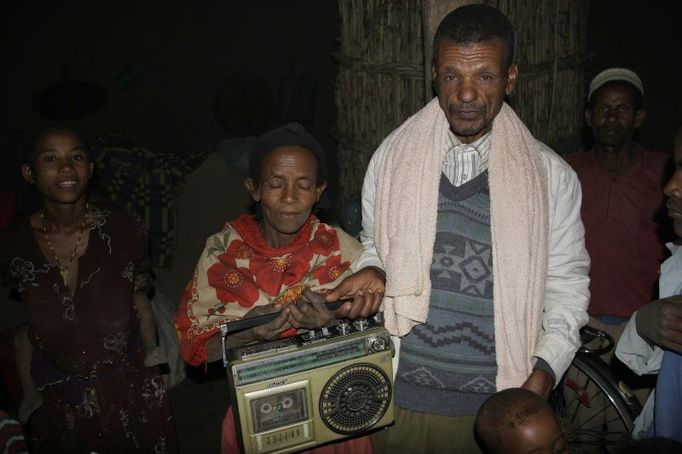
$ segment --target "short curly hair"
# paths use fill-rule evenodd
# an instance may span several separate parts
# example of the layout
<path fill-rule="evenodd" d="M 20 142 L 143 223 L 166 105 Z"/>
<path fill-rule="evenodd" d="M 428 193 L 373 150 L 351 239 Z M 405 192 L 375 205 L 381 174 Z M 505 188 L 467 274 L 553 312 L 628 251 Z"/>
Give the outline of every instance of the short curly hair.
<path fill-rule="evenodd" d="M 524 424 L 528 418 L 536 414 L 548 405 L 540 396 L 529 390 L 522 388 L 511 388 L 496 393 L 489 397 L 480 408 L 475 421 L 475 431 L 479 441 L 489 453 L 501 452 L 501 434 L 508 430 L 513 430 Z"/>
<path fill-rule="evenodd" d="M 83 144 L 86 153 L 89 160 L 91 159 L 89 145 L 83 133 L 74 125 L 67 123 L 47 123 L 37 127 L 26 135 L 21 142 L 21 147 L 23 164 L 33 166 L 35 158 L 34 154 L 35 148 L 40 140 L 50 131 L 66 131 L 71 133 L 77 137 Z"/>
<path fill-rule="evenodd" d="M 504 14 L 494 7 L 482 4 L 469 4 L 456 9 L 444 17 L 440 23 L 435 34 L 433 44 L 433 62 L 437 63 L 439 45 L 442 40 L 446 39 L 454 43 L 463 44 L 478 43 L 495 39 L 500 39 L 504 45 L 504 68 L 508 69 L 514 60 L 514 48 L 515 42 L 513 25 Z"/>

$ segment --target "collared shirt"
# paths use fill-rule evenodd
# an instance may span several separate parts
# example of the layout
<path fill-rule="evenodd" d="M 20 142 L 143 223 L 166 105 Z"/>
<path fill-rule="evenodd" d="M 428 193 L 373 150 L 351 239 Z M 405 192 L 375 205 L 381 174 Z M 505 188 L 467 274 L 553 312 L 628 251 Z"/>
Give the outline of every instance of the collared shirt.
<path fill-rule="evenodd" d="M 487 133 L 483 136 L 470 144 L 462 144 L 451 130 L 448 133 L 449 143 L 443 156 L 442 169 L 443 173 L 452 184 L 457 187 L 473 179 L 485 171 L 488 166 L 488 156 L 491 144 L 491 132 Z"/>
<path fill-rule="evenodd" d="M 584 196 L 581 209 L 581 216 L 586 229 L 585 240 L 587 250 L 591 258 L 590 279 L 591 297 L 588 312 L 595 317 L 612 316 L 620 319 L 602 319 L 608 323 L 627 321 L 633 312 L 655 299 L 660 266 L 667 255 L 660 237 L 662 222 L 658 215 L 665 204 L 665 197 L 661 189 L 665 185 L 669 158 L 665 153 L 644 150 L 637 146 L 639 160 L 618 175 L 610 174 L 597 158 L 596 149 L 569 155 L 567 161 L 579 178 Z"/>

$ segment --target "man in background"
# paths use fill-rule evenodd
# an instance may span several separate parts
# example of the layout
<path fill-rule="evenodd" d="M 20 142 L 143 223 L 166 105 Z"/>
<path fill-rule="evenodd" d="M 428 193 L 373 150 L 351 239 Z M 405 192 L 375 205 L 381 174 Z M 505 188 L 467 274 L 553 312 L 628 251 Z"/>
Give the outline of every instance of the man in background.
<path fill-rule="evenodd" d="M 591 259 L 590 280 L 591 299 L 588 309 L 591 326 L 607 332 L 617 341 L 632 313 L 656 298 L 659 267 L 665 257 L 664 242 L 659 219 L 664 202 L 662 188 L 666 181 L 668 158 L 664 153 L 648 151 L 634 140 L 635 133 L 647 117 L 643 105 L 644 87 L 637 74 L 626 68 L 611 68 L 598 73 L 590 83 L 584 119 L 594 135 L 594 145 L 590 150 L 569 156 L 567 160 L 576 172 L 581 182 L 583 197 L 581 213 L 585 229 L 585 243 Z M 612 351 L 605 359 L 611 363 Z"/>

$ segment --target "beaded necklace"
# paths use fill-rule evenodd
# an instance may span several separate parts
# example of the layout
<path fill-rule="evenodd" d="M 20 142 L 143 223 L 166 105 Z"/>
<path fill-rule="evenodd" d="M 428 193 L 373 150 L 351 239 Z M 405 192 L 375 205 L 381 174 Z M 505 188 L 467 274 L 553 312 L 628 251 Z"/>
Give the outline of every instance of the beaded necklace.
<path fill-rule="evenodd" d="M 88 203 L 86 202 L 83 220 L 77 242 L 66 266 L 62 266 L 57 255 L 54 250 L 51 240 L 49 238 L 45 221 L 44 213 L 41 209 L 40 216 L 43 233 L 45 239 L 47 243 L 48 247 L 54 258 L 55 262 L 58 267 L 63 280 L 64 286 L 68 286 L 68 279 L 70 270 L 73 260 L 81 242 L 88 218 Z"/>

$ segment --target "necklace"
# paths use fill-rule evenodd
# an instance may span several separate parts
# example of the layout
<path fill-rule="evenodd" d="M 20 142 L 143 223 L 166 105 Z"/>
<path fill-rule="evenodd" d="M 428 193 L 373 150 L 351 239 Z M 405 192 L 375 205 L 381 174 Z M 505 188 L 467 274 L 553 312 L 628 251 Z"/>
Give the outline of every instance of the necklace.
<path fill-rule="evenodd" d="M 88 203 L 86 202 L 83 220 L 78 238 L 75 246 L 67 264 L 63 267 L 57 255 L 54 250 L 51 240 L 49 238 L 45 221 L 44 213 L 41 209 L 40 216 L 43 233 L 45 239 L 47 243 L 48 247 L 54 258 L 55 262 L 58 267 L 63 280 L 64 286 L 68 286 L 68 279 L 71 265 L 82 239 L 88 217 Z"/>

